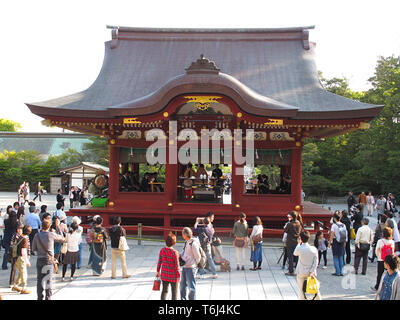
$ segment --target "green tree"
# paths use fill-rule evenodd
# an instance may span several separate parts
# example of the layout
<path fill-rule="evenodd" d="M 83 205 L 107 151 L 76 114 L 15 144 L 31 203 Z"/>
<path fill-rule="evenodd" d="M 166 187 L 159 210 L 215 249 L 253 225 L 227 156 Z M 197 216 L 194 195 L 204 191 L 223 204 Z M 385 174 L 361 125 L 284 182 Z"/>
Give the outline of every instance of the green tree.
<path fill-rule="evenodd" d="M 19 123 L 9 120 L 2 118 L 0 120 L 0 131 L 14 132 L 18 131 L 22 128 L 20 123 Z"/>

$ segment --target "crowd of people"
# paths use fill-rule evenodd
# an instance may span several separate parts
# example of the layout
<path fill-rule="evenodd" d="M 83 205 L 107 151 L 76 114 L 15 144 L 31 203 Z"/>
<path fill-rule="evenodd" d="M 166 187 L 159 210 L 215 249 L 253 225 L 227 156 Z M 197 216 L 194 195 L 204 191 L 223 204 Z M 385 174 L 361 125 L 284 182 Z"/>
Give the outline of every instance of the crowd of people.
<path fill-rule="evenodd" d="M 357 275 L 361 264 L 361 274 L 366 275 L 369 259 L 372 263 L 377 258 L 377 279 L 371 288 L 376 294 L 376 299 L 387 300 L 400 300 L 399 262 L 400 240 L 399 226 L 394 218 L 396 211 L 396 206 L 386 202 L 396 203 L 393 196 L 380 203 L 382 196 L 375 201 L 365 199 L 366 206 L 362 206 L 364 199 L 360 196 L 358 202 L 350 192 L 348 205 L 350 210 L 335 211 L 332 216 L 330 232 L 326 234 L 321 231 L 316 234 L 313 246 L 310 242 L 311 234 L 305 230 L 301 215 L 295 211 L 287 213 L 288 220 L 284 228 L 284 256 L 282 269 L 288 268 L 286 276 L 296 276 L 301 299 L 306 299 L 304 284 L 307 278 L 317 278 L 317 269 L 323 260 L 323 269 L 327 269 L 327 251 L 332 249 L 334 276 L 344 276 L 344 265 L 350 264 L 354 253 L 353 273 Z M 51 299 L 53 286 L 53 273 L 61 273 L 61 282 L 67 281 L 68 264 L 70 268 L 69 282 L 74 280 L 76 269 L 80 269 L 82 262 L 82 245 L 83 231 L 80 218 L 74 216 L 68 224 L 64 209 L 64 197 L 59 189 L 55 213 L 49 213 L 46 205 L 42 205 L 39 211 L 33 201 L 28 201 L 28 208 L 18 201 L 7 207 L 6 213 L 0 213 L 4 226 L 2 237 L 2 246 L 4 250 L 2 269 L 6 271 L 11 264 L 9 284 L 12 291 L 27 294 L 31 293 L 27 288 L 27 269 L 31 266 L 30 257 L 37 254 L 37 299 Z M 206 278 L 217 279 L 217 265 L 220 265 L 220 271 L 231 271 L 230 262 L 224 258 L 220 239 L 216 234 L 213 224 L 215 219 L 213 212 L 208 212 L 204 217 L 197 217 L 192 228 L 186 227 L 182 229 L 182 236 L 185 241 L 182 252 L 178 252 L 174 247 L 176 243 L 176 234 L 170 233 L 165 240 L 165 246 L 160 251 L 155 275 L 162 283 L 161 299 L 166 300 L 170 286 L 173 300 L 178 299 L 178 291 L 182 300 L 196 300 L 196 280 Z M 104 220 L 98 215 L 93 218 L 85 238 L 90 250 L 88 264 L 92 269 L 93 276 L 100 276 L 104 273 L 107 263 L 107 240 L 110 240 L 111 252 L 111 278 L 116 279 L 116 259 L 121 259 L 122 278 L 129 278 L 125 253 L 127 249 L 126 240 L 126 231 L 121 225 L 121 217 L 114 217 L 113 226 L 107 230 L 102 225 Z M 254 217 L 250 227 L 247 221 L 246 214 L 242 212 L 233 226 L 232 235 L 234 240 L 236 271 L 245 270 L 246 262 L 246 249 L 250 251 L 251 271 L 261 270 L 262 264 L 263 223 L 259 217 Z M 374 231 L 369 226 L 369 216 L 375 215 L 375 210 L 380 219 Z M 319 291 L 314 298 L 321 299 Z M 351 252 L 352 240 L 355 250 Z M 384 209 L 380 215 L 380 204 Z M 370 212 L 367 205 L 373 205 Z"/>
<path fill-rule="evenodd" d="M 323 269 L 327 269 L 327 252 L 330 248 L 332 252 L 334 271 L 331 276 L 344 276 L 344 266 L 351 263 L 353 253 L 354 255 L 353 274 L 358 275 L 361 261 L 361 275 L 367 275 L 368 260 L 372 263 L 377 258 L 377 274 L 375 283 L 370 289 L 376 293 L 376 299 L 388 300 L 400 300 L 399 264 L 400 240 L 400 227 L 394 218 L 397 212 L 395 198 L 391 193 L 386 199 L 382 194 L 376 201 L 370 191 L 367 196 L 364 192 L 356 199 L 351 191 L 347 199 L 348 210 L 336 210 L 331 220 L 331 227 L 327 236 L 321 230 L 316 234 L 313 249 L 308 248 L 309 253 L 305 254 L 309 269 L 308 276 L 316 276 L 316 271 L 323 257 Z M 288 221 L 284 228 L 284 256 L 282 270 L 288 264 L 287 276 L 297 276 L 301 299 L 305 299 L 302 288 L 303 288 L 304 277 L 301 273 L 304 268 L 305 262 L 299 263 L 299 253 L 302 249 L 302 245 L 308 241 L 300 215 L 296 212 L 290 212 L 288 216 Z M 374 231 L 369 226 L 370 218 L 376 214 L 378 223 Z M 354 241 L 354 253 L 351 249 L 352 241 Z M 321 299 L 320 295 L 316 295 L 315 299 Z M 296 266 L 297 273 L 293 272 Z M 368 256 L 371 251 L 373 256 Z"/>

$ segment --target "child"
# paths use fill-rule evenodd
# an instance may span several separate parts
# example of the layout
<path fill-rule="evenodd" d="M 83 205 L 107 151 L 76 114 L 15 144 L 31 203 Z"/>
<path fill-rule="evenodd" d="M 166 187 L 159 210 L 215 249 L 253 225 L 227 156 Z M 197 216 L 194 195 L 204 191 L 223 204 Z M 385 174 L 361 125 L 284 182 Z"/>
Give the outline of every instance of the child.
<path fill-rule="evenodd" d="M 314 245 L 318 250 L 319 264 L 321 260 L 321 255 L 323 256 L 324 260 L 324 266 L 321 268 L 326 269 L 327 267 L 327 253 L 328 241 L 325 239 L 323 234 L 322 231 L 318 231 L 315 238 Z"/>

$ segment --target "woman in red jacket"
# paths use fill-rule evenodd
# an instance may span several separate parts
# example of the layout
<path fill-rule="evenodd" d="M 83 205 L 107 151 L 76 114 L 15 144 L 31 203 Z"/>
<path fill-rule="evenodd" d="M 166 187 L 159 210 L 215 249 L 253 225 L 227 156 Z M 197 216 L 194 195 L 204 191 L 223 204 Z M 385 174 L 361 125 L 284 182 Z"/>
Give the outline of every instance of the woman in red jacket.
<path fill-rule="evenodd" d="M 180 279 L 180 275 L 179 254 L 173 247 L 176 243 L 176 236 L 170 232 L 165 241 L 166 243 L 166 247 L 162 248 L 160 252 L 158 261 L 156 277 L 160 277 L 160 268 L 161 270 L 161 275 L 162 287 L 161 300 L 166 300 L 168 292 L 169 285 L 171 285 L 172 291 L 172 300 L 177 300 L 178 286 Z"/>

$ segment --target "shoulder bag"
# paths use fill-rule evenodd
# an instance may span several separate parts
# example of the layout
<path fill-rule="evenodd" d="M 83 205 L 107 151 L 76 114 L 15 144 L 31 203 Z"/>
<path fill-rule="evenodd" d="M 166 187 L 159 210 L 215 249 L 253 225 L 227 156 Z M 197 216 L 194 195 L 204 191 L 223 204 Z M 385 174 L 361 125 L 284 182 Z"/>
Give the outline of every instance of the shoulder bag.
<path fill-rule="evenodd" d="M 121 235 L 119 241 L 119 245 L 118 249 L 122 251 L 126 251 L 129 250 L 129 245 L 128 247 L 127 241 L 125 236 L 123 236 L 123 230 L 121 227 Z"/>

